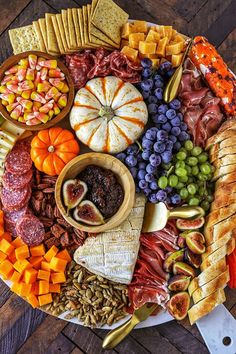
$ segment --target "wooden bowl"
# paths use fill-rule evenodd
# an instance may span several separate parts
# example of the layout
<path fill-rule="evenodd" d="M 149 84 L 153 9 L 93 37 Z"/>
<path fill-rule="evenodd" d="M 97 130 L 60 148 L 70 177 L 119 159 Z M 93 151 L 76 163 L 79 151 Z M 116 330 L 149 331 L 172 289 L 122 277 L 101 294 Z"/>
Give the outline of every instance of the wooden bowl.
<path fill-rule="evenodd" d="M 57 57 L 56 59 L 59 67 L 65 75 L 66 80 L 69 87 L 69 91 L 67 94 L 67 104 L 65 108 L 63 108 L 59 114 L 46 123 L 42 123 L 37 125 L 33 125 L 29 126 L 21 122 L 19 122 L 11 118 L 4 105 L 3 106 L 0 99 L 0 112 L 3 117 L 15 125 L 24 129 L 32 131 L 36 131 L 48 128 L 53 126 L 58 123 L 67 116 L 70 110 L 74 100 L 74 85 L 69 73 L 68 69 L 66 67 Z M 48 60 L 56 58 L 44 52 L 36 51 L 27 51 L 10 57 L 1 65 L 0 70 L 0 82 L 1 82 L 5 74 L 4 74 L 6 70 L 15 65 L 20 61 L 18 60 L 28 57 L 29 54 L 34 54 L 38 56 L 42 57 Z"/>
<path fill-rule="evenodd" d="M 101 153 L 87 153 L 77 157 L 72 160 L 64 167 L 57 180 L 55 190 L 55 199 L 58 207 L 61 213 L 68 223 L 74 227 L 87 232 L 98 233 L 106 231 L 118 226 L 127 218 L 130 213 L 135 201 L 135 186 L 133 178 L 126 166 L 116 158 L 110 155 Z M 88 225 L 76 221 L 69 215 L 67 215 L 62 198 L 62 189 L 63 183 L 67 180 L 76 178 L 78 174 L 89 165 L 96 165 L 102 167 L 102 168 L 111 170 L 116 176 L 124 191 L 124 200 L 117 212 L 110 218 L 106 220 L 104 224 L 98 226 Z"/>

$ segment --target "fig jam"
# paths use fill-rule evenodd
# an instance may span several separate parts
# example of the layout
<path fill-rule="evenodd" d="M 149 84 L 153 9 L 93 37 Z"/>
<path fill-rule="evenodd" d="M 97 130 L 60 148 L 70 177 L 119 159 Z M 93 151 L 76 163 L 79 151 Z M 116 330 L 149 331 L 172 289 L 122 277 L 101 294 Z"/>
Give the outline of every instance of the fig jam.
<path fill-rule="evenodd" d="M 112 216 L 117 212 L 123 201 L 124 197 L 124 193 L 122 188 L 115 175 L 112 171 L 104 169 L 98 166 L 94 165 L 89 165 L 77 176 L 80 180 L 86 182 L 88 189 L 88 191 L 86 195 L 86 199 L 92 201 L 100 211 L 104 217 L 104 218 L 108 218 Z"/>

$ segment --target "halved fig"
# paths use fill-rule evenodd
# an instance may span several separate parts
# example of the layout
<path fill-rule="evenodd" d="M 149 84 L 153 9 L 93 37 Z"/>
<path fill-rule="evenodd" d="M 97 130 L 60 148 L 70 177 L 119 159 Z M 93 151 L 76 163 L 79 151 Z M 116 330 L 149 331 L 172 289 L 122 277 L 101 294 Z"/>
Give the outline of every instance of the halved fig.
<path fill-rule="evenodd" d="M 185 237 L 184 237 L 180 235 L 179 236 L 177 241 L 177 245 L 181 248 L 184 248 L 186 244 L 186 240 Z"/>
<path fill-rule="evenodd" d="M 84 200 L 76 207 L 73 213 L 73 216 L 76 221 L 81 221 L 89 225 L 100 225 L 105 223 L 104 219 L 102 215 L 95 205 L 90 201 L 86 200 Z"/>
<path fill-rule="evenodd" d="M 169 290 L 174 292 L 185 291 L 187 290 L 190 283 L 191 277 L 183 274 L 178 274 L 180 275 L 175 275 L 170 278 L 168 282 L 168 288 Z"/>
<path fill-rule="evenodd" d="M 193 278 L 195 277 L 195 270 L 189 265 L 183 262 L 175 262 L 173 266 L 173 272 L 175 275 L 178 274 L 183 274 L 189 276 Z"/>
<path fill-rule="evenodd" d="M 184 257 L 184 250 L 178 250 L 178 251 L 171 253 L 168 255 L 163 264 L 163 267 L 165 271 L 170 272 L 172 269 L 174 263 L 178 261 L 182 261 Z"/>
<path fill-rule="evenodd" d="M 167 304 L 167 308 L 170 314 L 177 320 L 183 320 L 187 315 L 190 305 L 190 297 L 188 293 L 186 292 L 179 292 L 171 297 Z"/>
<path fill-rule="evenodd" d="M 86 194 L 88 189 L 86 184 L 84 182 L 77 179 L 70 179 L 66 181 L 65 181 L 62 188 L 62 194 L 64 203 L 67 209 L 67 211 L 76 207 L 82 200 Z"/>
<path fill-rule="evenodd" d="M 186 219 L 177 219 L 176 225 L 179 230 L 200 229 L 204 224 L 204 217 L 200 217 L 200 218 L 192 220 Z"/>
<path fill-rule="evenodd" d="M 191 232 L 186 235 L 186 243 L 188 247 L 193 253 L 198 254 L 203 254 L 205 251 L 205 239 L 203 234 L 199 232 Z"/>
<path fill-rule="evenodd" d="M 196 268 L 199 268 L 201 264 L 202 260 L 201 259 L 201 255 L 197 254 L 195 254 L 191 251 L 189 250 L 191 249 L 186 249 L 184 253 L 184 257 L 185 261 L 189 263 L 191 265 Z"/>

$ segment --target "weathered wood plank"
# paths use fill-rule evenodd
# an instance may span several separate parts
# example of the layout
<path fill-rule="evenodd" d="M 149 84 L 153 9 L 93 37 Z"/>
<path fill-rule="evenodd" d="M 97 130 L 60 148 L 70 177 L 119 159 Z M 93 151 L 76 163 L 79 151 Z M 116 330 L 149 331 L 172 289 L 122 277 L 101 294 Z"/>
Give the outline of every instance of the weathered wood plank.
<path fill-rule="evenodd" d="M 57 337 L 55 339 L 49 346 L 45 351 L 45 354 L 47 354 L 70 353 L 74 349 L 76 348 L 75 344 L 71 342 L 68 338 L 63 335 L 64 334 L 59 333 Z"/>
<path fill-rule="evenodd" d="M 73 0 L 42 0 L 54 9 L 60 12 L 61 9 L 65 9 L 69 8 L 78 7 L 78 4 Z"/>
<path fill-rule="evenodd" d="M 197 14 L 197 13 L 201 8 L 203 6 L 206 4 L 207 0 L 185 1 L 187 0 L 164 0 L 165 3 L 171 7 L 174 8 L 177 14 L 182 17 L 189 22 L 193 17 L 193 16 Z"/>
<path fill-rule="evenodd" d="M 47 349 L 67 324 L 66 322 L 49 315 L 45 318 L 45 319 L 29 338 L 28 338 L 20 349 L 17 353 L 20 354 L 44 354 Z"/>
<path fill-rule="evenodd" d="M 21 12 L 30 2 L 32 0 L 14 0 L 8 1 L 4 0 L 0 0 L 1 17 L 0 26 L 0 35 L 9 25 Z"/>
<path fill-rule="evenodd" d="M 10 296 L 11 295 L 11 291 L 7 285 L 1 280 L 0 281 L 0 307 L 5 303 Z"/>
<path fill-rule="evenodd" d="M 236 72 L 236 27 L 221 44 L 218 48 L 219 51 L 230 68 L 235 72 Z"/>
<path fill-rule="evenodd" d="M 78 348 L 77 347 L 69 354 L 83 354 L 84 352 Z"/>

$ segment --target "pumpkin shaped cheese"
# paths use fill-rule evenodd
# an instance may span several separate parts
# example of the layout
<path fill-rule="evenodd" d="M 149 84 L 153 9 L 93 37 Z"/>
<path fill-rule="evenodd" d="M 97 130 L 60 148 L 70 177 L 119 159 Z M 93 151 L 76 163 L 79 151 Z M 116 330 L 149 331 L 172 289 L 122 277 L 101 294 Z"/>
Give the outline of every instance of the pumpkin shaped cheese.
<path fill-rule="evenodd" d="M 69 131 L 60 127 L 54 127 L 52 128 L 43 130 L 38 133 L 33 139 L 31 143 L 31 158 L 34 163 L 36 168 L 40 171 L 52 176 L 59 175 L 61 171 L 68 162 L 78 155 L 79 151 L 79 146 L 73 134 Z"/>
<path fill-rule="evenodd" d="M 70 124 L 75 131 L 78 139 L 93 150 L 99 152 L 117 153 L 125 149 L 136 140 L 137 140 L 143 131 L 148 119 L 148 113 L 146 105 L 141 94 L 132 84 L 124 82 L 118 78 L 112 76 L 108 76 L 103 78 L 96 78 L 88 81 L 86 85 L 77 92 L 72 110 L 70 114 Z"/>

